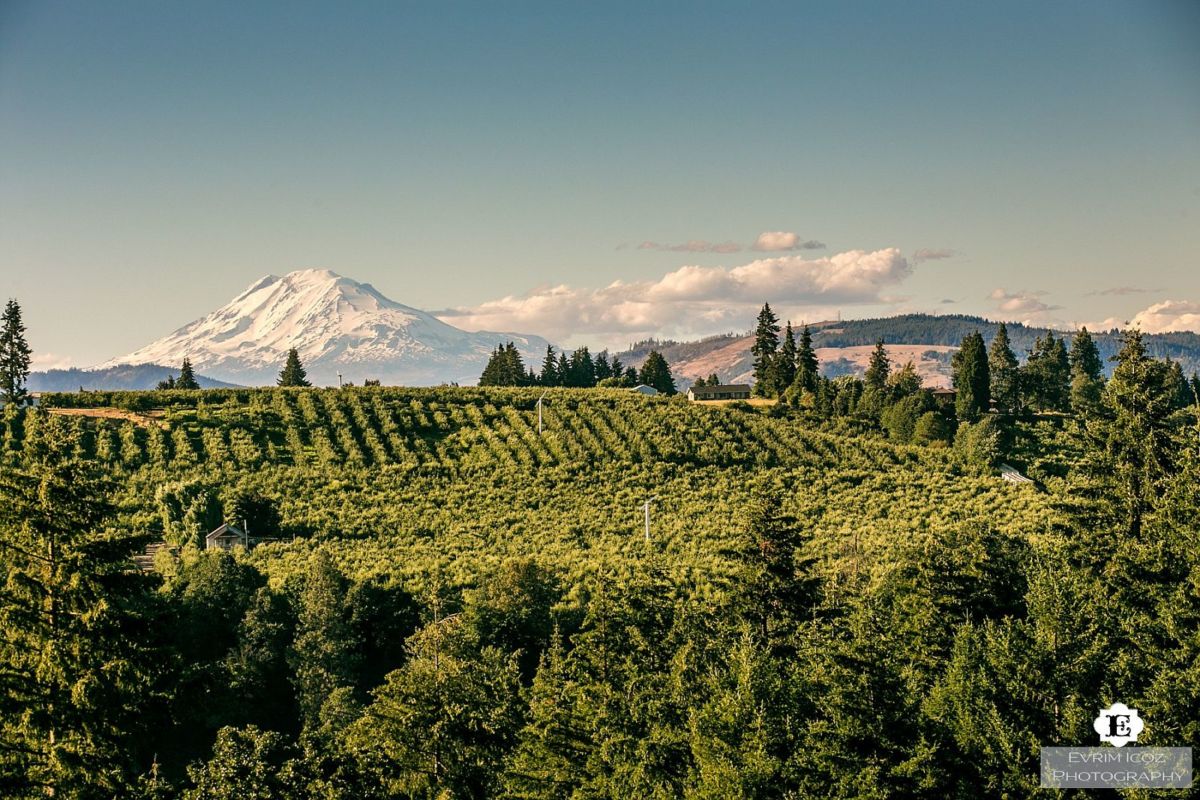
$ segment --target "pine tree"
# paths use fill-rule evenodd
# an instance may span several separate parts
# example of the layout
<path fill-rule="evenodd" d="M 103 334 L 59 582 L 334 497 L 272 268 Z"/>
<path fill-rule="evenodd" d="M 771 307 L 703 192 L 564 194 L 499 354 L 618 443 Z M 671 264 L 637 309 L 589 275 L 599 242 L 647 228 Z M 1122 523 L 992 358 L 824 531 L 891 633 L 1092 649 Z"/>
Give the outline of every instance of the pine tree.
<path fill-rule="evenodd" d="M 1012 414 L 1020 409 L 1019 363 L 1011 348 L 1006 324 L 1001 323 L 990 347 L 988 358 L 990 381 L 990 396 L 995 400 L 1000 411 Z"/>
<path fill-rule="evenodd" d="M 596 384 L 612 377 L 612 371 L 607 350 L 598 354 L 594 360 L 594 372 Z"/>
<path fill-rule="evenodd" d="M 641 383 L 653 387 L 661 393 L 669 395 L 675 394 L 677 390 L 668 364 L 661 354 L 657 350 L 652 350 L 643 365 L 639 377 Z"/>
<path fill-rule="evenodd" d="M 758 315 L 754 343 L 751 349 L 753 357 L 754 394 L 768 398 L 778 391 L 773 382 L 773 366 L 779 345 L 779 334 L 778 319 L 767 302 Z"/>
<path fill-rule="evenodd" d="M 557 363 L 553 347 L 547 344 L 546 354 L 543 361 L 540 379 L 541 385 L 549 387 L 561 385 L 561 379 L 558 372 Z"/>
<path fill-rule="evenodd" d="M 595 387 L 596 381 L 595 366 L 588 349 L 585 345 L 572 353 L 570 365 L 571 386 L 586 388 Z"/>
<path fill-rule="evenodd" d="M 772 381 L 775 394 L 779 394 L 792 385 L 796 378 L 798 352 L 794 333 L 789 320 L 785 327 L 784 338 L 777 357 L 773 363 L 772 376 Z"/>
<path fill-rule="evenodd" d="M 878 340 L 870 358 L 869 364 L 864 376 L 865 387 L 880 392 L 885 389 L 891 368 L 891 363 L 882 339 Z"/>
<path fill-rule="evenodd" d="M 742 548 L 741 559 L 750 570 L 742 584 L 742 603 L 748 618 L 755 621 L 765 642 L 777 639 L 782 628 L 803 618 L 805 613 L 814 607 L 819 598 L 819 585 L 812 575 L 812 559 L 802 551 L 808 538 L 802 534 L 797 518 L 783 511 L 780 497 L 772 493 L 756 499 L 751 509 L 747 537 Z"/>
<path fill-rule="evenodd" d="M 956 392 L 956 410 L 959 420 L 967 422 L 973 422 L 990 409 L 990 380 L 987 355 L 981 334 L 977 331 L 965 336 L 959 350 L 953 357 L 953 381 Z"/>
<path fill-rule="evenodd" d="M 519 351 L 511 341 L 503 345 L 498 345 L 493 351 L 479 381 L 479 386 L 516 386 L 531 385 L 534 381 L 531 371 L 527 372 L 520 355 Z"/>
<path fill-rule="evenodd" d="M 25 383 L 29 375 L 31 359 L 31 350 L 25 338 L 25 328 L 22 319 L 20 306 L 15 299 L 9 299 L 0 320 L 0 398 L 7 403 L 20 403 L 26 395 Z"/>
<path fill-rule="evenodd" d="M 307 378 L 306 373 L 300 361 L 296 347 L 288 350 L 285 366 L 278 377 L 277 384 L 283 387 L 307 387 L 311 385 Z"/>
<path fill-rule="evenodd" d="M 571 365 L 564 351 L 559 356 L 557 364 L 557 372 L 560 386 L 570 387 L 575 385 L 572 381 Z"/>
<path fill-rule="evenodd" d="M 372 773 L 371 779 L 385 797 L 457 798 L 502 796 L 497 790 L 505 758 L 511 751 L 523 721 L 517 658 L 490 646 L 474 652 L 465 639 L 465 627 L 450 618 L 433 622 L 407 640 L 408 657 L 403 666 L 388 674 L 383 685 L 373 691 L 374 700 L 347 732 L 347 744 Z"/>
<path fill-rule="evenodd" d="M 74 443 L 51 427 L 25 468 L 0 470 L 0 588 L 0 783 L 2 796 L 78 798 L 124 796 L 131 751 L 130 734 L 139 728 L 139 703 L 149 690 L 153 670 L 150 651 L 154 593 L 148 577 L 131 567 L 131 557 L 149 537 L 112 529 L 113 509 L 106 501 L 113 489 L 97 479 L 88 465 L 73 458 Z"/>
<path fill-rule="evenodd" d="M 795 370 L 792 384 L 808 392 L 816 392 L 820 378 L 818 360 L 812 344 L 812 337 L 808 325 L 804 325 L 801 331 L 800 343 L 795 356 Z"/>
<path fill-rule="evenodd" d="M 196 379 L 192 365 L 189 358 L 184 357 L 179 376 L 175 381 L 174 388 L 178 389 L 193 390 L 198 390 L 200 387 Z"/>
<path fill-rule="evenodd" d="M 1125 510 L 1129 532 L 1135 536 L 1140 532 L 1143 518 L 1156 499 L 1161 480 L 1173 472 L 1174 446 L 1168 419 L 1174 409 L 1174 397 L 1168 386 L 1170 370 L 1167 364 L 1148 357 L 1140 331 L 1133 329 L 1124 333 L 1122 349 L 1115 358 L 1117 365 L 1103 395 L 1104 410 L 1108 419 L 1104 448 L 1109 465 L 1109 473 L 1117 485 L 1119 498 Z"/>
<path fill-rule="evenodd" d="M 176 388 L 176 381 L 174 375 L 168 375 L 166 379 L 159 381 L 156 386 L 156 389 L 161 391 L 168 390 L 172 390 Z"/>
<path fill-rule="evenodd" d="M 1097 347 L 1086 326 L 1078 331 L 1072 341 L 1070 353 L 1071 376 L 1070 405 L 1073 412 L 1082 415 L 1091 415 L 1096 413 L 1099 408 L 1104 385 L 1102 361 Z"/>
<path fill-rule="evenodd" d="M 1043 411 L 1067 411 L 1070 393 L 1071 371 L 1069 358 L 1063 340 L 1057 338 L 1049 330 L 1044 337 L 1038 337 L 1027 361 L 1022 378 L 1023 385 L 1027 387 L 1029 398 L 1036 409 Z"/>
<path fill-rule="evenodd" d="M 314 730 L 320 726 L 322 705 L 337 689 L 353 685 L 353 679 L 358 670 L 361 646 L 349 624 L 346 608 L 347 581 L 324 550 L 313 555 L 298 601 L 296 638 L 292 655 L 298 701 L 306 729 Z"/>

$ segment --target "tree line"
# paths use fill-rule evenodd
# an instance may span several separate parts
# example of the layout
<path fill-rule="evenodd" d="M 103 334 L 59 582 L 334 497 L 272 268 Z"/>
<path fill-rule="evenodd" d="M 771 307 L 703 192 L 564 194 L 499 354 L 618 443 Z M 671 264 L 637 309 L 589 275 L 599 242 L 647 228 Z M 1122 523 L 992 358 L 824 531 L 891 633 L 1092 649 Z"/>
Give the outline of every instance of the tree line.
<path fill-rule="evenodd" d="M 525 366 L 521 354 L 512 341 L 497 346 L 493 351 L 479 379 L 478 386 L 533 386 L 589 388 L 595 387 L 618 388 L 631 388 L 641 384 L 652 386 L 661 393 L 671 395 L 677 392 L 669 365 L 658 351 L 651 350 L 640 369 L 622 364 L 618 357 L 610 357 L 606 349 L 593 357 L 585 345 L 568 354 L 564 351 L 556 353 L 553 346 L 548 345 L 540 370 Z"/>

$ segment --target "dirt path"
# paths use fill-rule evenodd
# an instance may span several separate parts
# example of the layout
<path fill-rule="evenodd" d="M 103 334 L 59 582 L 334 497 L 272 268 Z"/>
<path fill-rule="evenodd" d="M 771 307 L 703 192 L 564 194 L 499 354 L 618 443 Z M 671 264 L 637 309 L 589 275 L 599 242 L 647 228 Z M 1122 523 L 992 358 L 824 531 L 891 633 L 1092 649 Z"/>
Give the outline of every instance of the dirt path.
<path fill-rule="evenodd" d="M 67 416 L 81 416 L 97 418 L 125 420 L 144 427 L 156 426 L 166 428 L 166 423 L 159 418 L 162 412 L 139 413 L 122 409 L 108 408 L 48 408 L 49 413 Z"/>

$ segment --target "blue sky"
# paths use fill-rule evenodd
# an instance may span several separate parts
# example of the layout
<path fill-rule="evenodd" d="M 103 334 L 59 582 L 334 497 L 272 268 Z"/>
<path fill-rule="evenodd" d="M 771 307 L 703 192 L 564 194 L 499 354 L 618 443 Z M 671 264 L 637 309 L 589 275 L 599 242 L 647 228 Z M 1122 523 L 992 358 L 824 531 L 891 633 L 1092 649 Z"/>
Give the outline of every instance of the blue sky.
<path fill-rule="evenodd" d="M 261 275 L 322 266 L 369 283 L 400 302 L 437 311 L 458 326 L 538 333 L 561 342 L 619 345 L 646 333 L 686 336 L 748 327 L 762 299 L 796 320 L 920 311 L 973 313 L 1066 325 L 1136 319 L 1147 329 L 1200 326 L 1200 4 L 1185 0 L 1138 2 L 623 4 L 528 3 L 0 2 L 0 294 L 21 299 L 40 363 L 90 364 L 128 352 L 221 305 Z"/>

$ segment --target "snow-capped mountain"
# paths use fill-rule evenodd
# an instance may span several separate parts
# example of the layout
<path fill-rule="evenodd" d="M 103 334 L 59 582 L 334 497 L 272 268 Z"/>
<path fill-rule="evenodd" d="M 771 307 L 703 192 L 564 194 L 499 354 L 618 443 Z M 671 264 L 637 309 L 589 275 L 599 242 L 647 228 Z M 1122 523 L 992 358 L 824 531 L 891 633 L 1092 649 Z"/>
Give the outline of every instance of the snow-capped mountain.
<path fill-rule="evenodd" d="M 345 380 L 361 384 L 365 378 L 379 378 L 386 383 L 416 385 L 447 382 L 474 383 L 497 343 L 513 341 L 528 362 L 538 363 L 548 343 L 541 337 L 511 333 L 467 332 L 454 327 L 425 312 L 389 300 L 372 287 L 329 271 L 312 269 L 262 278 L 220 309 L 132 353 L 101 364 L 98 368 L 135 364 L 178 365 L 187 356 L 197 371 L 216 379 L 247 385 L 273 384 L 290 347 L 296 348 L 311 380 L 316 384 L 337 385 L 339 371 Z"/>

